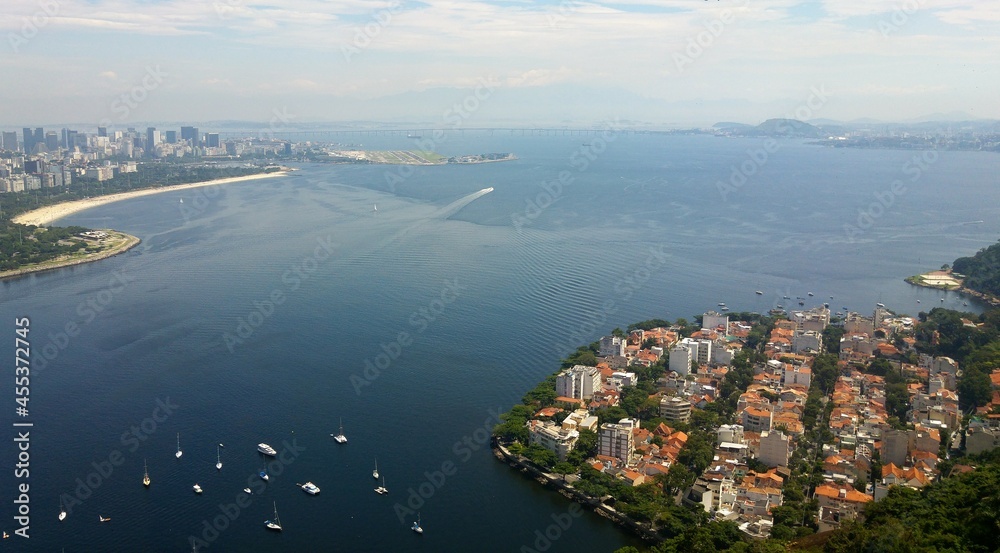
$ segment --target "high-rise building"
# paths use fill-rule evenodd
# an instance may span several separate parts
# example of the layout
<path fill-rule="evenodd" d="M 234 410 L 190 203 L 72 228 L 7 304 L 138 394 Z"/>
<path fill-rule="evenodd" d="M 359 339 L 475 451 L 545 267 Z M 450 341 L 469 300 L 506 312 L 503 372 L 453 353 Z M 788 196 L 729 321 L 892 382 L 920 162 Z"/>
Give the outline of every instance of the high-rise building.
<path fill-rule="evenodd" d="M 59 135 L 54 131 L 50 131 L 45 134 L 45 144 L 48 151 L 53 152 L 58 151 L 60 143 Z"/>
<path fill-rule="evenodd" d="M 23 138 L 22 142 L 25 153 L 29 153 L 32 149 L 34 142 L 34 138 L 32 130 L 29 128 L 22 128 Z"/>
<path fill-rule="evenodd" d="M 205 143 L 206 147 L 220 147 L 220 137 L 219 133 L 206 133 L 205 138 Z"/>
<path fill-rule="evenodd" d="M 630 463 L 634 454 L 634 440 L 633 433 L 635 429 L 639 427 L 639 421 L 635 419 L 621 419 L 618 424 L 606 423 L 601 426 L 598 432 L 598 454 L 621 459 L 626 465 Z"/>
<path fill-rule="evenodd" d="M 43 128 L 39 127 L 40 128 L 35 128 L 33 135 L 33 151 L 37 151 L 39 145 L 45 145 L 45 133 Z"/>
<path fill-rule="evenodd" d="M 151 156 L 155 155 L 156 146 L 159 142 L 159 134 L 154 127 L 148 127 L 146 131 L 146 139 L 144 147 L 146 155 L 151 157 Z"/>
<path fill-rule="evenodd" d="M 17 136 L 16 132 L 12 131 L 13 132 L 3 132 L 0 139 L 0 149 L 15 151 L 18 149 L 18 143 Z"/>
<path fill-rule="evenodd" d="M 181 127 L 181 139 L 190 141 L 190 145 L 193 147 L 197 147 L 200 146 L 199 132 L 197 127 L 192 127 L 188 126 L 186 127 Z"/>
<path fill-rule="evenodd" d="M 106 137 L 108 136 L 107 131 L 107 127 L 99 127 L 101 126 L 97 127 L 97 136 L 102 137 Z"/>
<path fill-rule="evenodd" d="M 171 130 L 167 130 L 169 131 L 165 131 L 165 142 L 168 143 L 173 144 L 177 142 L 177 131 Z"/>
<path fill-rule="evenodd" d="M 74 130 L 68 130 L 66 134 L 66 148 L 69 150 L 73 150 L 77 145 L 78 132 Z"/>

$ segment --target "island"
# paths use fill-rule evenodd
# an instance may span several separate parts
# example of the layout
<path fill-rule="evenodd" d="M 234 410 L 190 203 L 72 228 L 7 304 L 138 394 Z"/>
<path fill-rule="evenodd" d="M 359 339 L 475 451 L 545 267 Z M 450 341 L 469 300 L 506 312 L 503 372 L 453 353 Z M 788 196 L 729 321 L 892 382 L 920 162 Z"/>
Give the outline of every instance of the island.
<path fill-rule="evenodd" d="M 689 321 L 654 319 L 619 328 L 566 356 L 558 370 L 524 395 L 522 402 L 503 414 L 493 433 L 493 454 L 517 472 L 639 534 L 652 552 L 722 551 L 747 552 L 897 550 L 881 548 L 888 543 L 915 545 L 914 550 L 931 550 L 936 543 L 963 544 L 954 551 L 990 551 L 995 547 L 996 511 L 986 505 L 1000 505 L 1000 309 L 977 315 L 936 308 L 913 319 L 876 304 L 870 314 L 831 311 L 825 305 L 771 316 L 708 311 Z M 545 535 L 521 552 L 546 550 Z M 624 547 L 617 553 L 638 553 L 637 547 Z"/>

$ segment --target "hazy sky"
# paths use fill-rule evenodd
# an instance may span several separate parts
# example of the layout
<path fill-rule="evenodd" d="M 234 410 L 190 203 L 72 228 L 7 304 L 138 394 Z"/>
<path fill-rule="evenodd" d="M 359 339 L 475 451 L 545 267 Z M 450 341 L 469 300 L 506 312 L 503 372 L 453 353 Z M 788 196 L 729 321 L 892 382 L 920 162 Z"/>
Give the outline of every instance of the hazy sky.
<path fill-rule="evenodd" d="M 963 112 L 978 118 L 1000 118 L 1000 8 L 995 1 L 953 0 L 735 0 L 519 1 L 434 0 L 391 2 L 352 0 L 1 0 L 0 23 L 4 37 L 0 59 L 0 126 L 110 122 L 117 126 L 148 121 L 190 122 L 235 119 L 259 121 L 372 120 L 440 123 L 461 119 L 462 124 L 587 124 L 615 118 L 657 125 L 708 125 L 724 119 L 755 123 L 767 118 L 799 114 L 812 118 L 906 120 L 934 113 Z"/>

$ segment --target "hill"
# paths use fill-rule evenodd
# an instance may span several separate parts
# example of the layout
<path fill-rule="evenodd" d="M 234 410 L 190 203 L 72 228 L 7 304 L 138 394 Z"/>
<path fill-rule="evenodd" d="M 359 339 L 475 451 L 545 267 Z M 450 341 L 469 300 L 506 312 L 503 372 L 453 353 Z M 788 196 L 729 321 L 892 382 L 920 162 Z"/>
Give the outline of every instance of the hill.
<path fill-rule="evenodd" d="M 954 272 L 965 275 L 964 286 L 972 290 L 995 296 L 1000 296 L 1000 241 L 998 243 L 980 250 L 975 255 L 956 259 L 952 266 Z"/>

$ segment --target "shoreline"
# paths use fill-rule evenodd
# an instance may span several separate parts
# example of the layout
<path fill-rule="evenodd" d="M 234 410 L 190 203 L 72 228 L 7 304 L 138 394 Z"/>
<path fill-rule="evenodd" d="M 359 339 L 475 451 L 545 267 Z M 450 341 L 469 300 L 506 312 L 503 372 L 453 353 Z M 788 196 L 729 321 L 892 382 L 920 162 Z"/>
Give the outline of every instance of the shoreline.
<path fill-rule="evenodd" d="M 950 275 L 951 271 L 937 270 L 905 278 L 904 281 L 914 286 L 954 292 L 973 298 L 992 307 L 1000 307 L 1000 299 L 995 296 L 974 290 L 965 287 L 963 281 Z"/>
<path fill-rule="evenodd" d="M 95 207 L 134 198 L 171 191 L 234 183 L 288 175 L 291 170 L 283 170 L 269 173 L 260 173 L 239 177 L 230 177 L 198 182 L 148 188 L 65 202 L 43 207 L 17 215 L 12 219 L 12 223 L 27 225 L 44 226 L 67 216 Z"/>
<path fill-rule="evenodd" d="M 0 272 L 0 280 L 14 279 L 32 274 L 94 262 L 114 256 L 132 249 L 141 242 L 140 238 L 118 231 L 103 229 L 107 233 L 119 236 L 122 242 L 108 249 L 81 257 L 56 259 L 38 264 L 7 271 Z"/>

